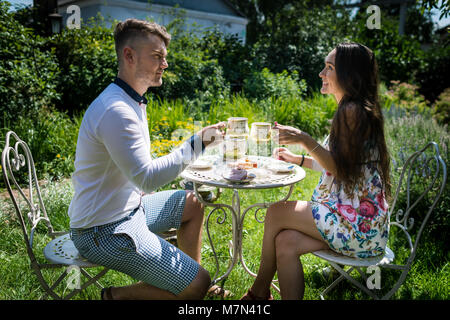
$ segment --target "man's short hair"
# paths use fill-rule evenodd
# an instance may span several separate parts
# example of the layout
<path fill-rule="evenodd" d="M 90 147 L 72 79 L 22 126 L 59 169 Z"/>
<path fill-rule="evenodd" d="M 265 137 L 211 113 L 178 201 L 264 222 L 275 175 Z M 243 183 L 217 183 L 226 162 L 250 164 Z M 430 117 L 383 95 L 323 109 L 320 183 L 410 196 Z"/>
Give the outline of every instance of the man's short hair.
<path fill-rule="evenodd" d="M 164 27 L 156 23 L 143 20 L 133 19 L 128 19 L 118 23 L 115 28 L 114 33 L 115 46 L 117 57 L 120 62 L 121 52 L 126 44 L 131 40 L 137 37 L 142 37 L 147 35 L 152 34 L 159 36 L 164 42 L 167 48 L 171 40 L 171 36 Z"/>

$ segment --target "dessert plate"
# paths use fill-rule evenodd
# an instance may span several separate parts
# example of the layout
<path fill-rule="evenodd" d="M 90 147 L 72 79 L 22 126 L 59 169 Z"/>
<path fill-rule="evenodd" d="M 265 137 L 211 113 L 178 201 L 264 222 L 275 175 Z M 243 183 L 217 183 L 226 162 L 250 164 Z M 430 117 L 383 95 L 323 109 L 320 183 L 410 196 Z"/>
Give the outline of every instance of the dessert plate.
<path fill-rule="evenodd" d="M 212 164 L 210 162 L 203 160 L 198 160 L 196 161 L 190 165 L 189 164 L 189 168 L 196 170 L 206 170 L 212 168 Z"/>
<path fill-rule="evenodd" d="M 276 173 L 289 173 L 293 171 L 294 169 L 294 165 L 286 163 L 287 164 L 276 164 L 270 167 L 269 166 L 270 170 L 271 170 Z"/>
<path fill-rule="evenodd" d="M 236 184 L 240 184 L 247 183 L 253 180 L 256 176 L 254 173 L 249 173 L 245 170 L 239 169 L 232 169 L 222 173 L 222 177 L 229 182 Z"/>

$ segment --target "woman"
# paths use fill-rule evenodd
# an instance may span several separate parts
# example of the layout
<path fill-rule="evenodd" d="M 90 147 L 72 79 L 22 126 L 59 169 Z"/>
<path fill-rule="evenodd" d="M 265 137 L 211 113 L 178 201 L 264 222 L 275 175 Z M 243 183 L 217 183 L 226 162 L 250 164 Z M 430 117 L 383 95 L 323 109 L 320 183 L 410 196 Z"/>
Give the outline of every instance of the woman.
<path fill-rule="evenodd" d="M 332 121 L 330 134 L 323 146 L 318 143 L 305 132 L 295 128 L 275 123 L 274 129 L 279 129 L 279 144 L 300 144 L 312 157 L 292 154 L 287 148 L 274 149 L 274 155 L 282 160 L 312 168 L 323 168 L 323 173 L 310 201 L 289 201 L 276 203 L 268 209 L 265 221 L 260 269 L 253 285 L 241 299 L 247 300 L 256 299 L 271 299 L 270 284 L 277 270 L 282 299 L 301 299 L 304 294 L 304 279 L 302 267 L 299 257 L 304 254 L 323 249 L 331 249 L 347 256 L 363 258 L 383 254 L 388 237 L 389 227 L 388 206 L 385 197 L 390 194 L 389 165 L 389 158 L 384 135 L 383 118 L 378 99 L 378 85 L 377 66 L 373 52 L 365 46 L 355 43 L 345 43 L 339 45 L 329 53 L 325 60 L 325 66 L 318 76 L 322 79 L 321 94 L 333 94 L 339 106 Z"/>

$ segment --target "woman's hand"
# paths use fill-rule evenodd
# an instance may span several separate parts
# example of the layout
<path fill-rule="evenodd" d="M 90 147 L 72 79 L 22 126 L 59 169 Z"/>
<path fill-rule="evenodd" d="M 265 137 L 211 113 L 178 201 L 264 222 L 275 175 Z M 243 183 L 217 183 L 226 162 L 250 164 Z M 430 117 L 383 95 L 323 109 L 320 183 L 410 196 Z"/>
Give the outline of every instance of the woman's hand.
<path fill-rule="evenodd" d="M 297 164 L 300 162 L 300 158 L 301 156 L 293 154 L 293 153 L 286 148 L 282 147 L 278 148 L 275 148 L 272 155 L 274 157 L 273 158 L 291 163 Z"/>
<path fill-rule="evenodd" d="M 294 144 L 300 144 L 302 141 L 302 136 L 304 133 L 300 130 L 296 128 L 289 126 L 281 125 L 276 122 L 272 128 L 278 132 L 276 135 L 275 139 L 278 139 L 278 143 L 281 144 L 287 145 Z"/>

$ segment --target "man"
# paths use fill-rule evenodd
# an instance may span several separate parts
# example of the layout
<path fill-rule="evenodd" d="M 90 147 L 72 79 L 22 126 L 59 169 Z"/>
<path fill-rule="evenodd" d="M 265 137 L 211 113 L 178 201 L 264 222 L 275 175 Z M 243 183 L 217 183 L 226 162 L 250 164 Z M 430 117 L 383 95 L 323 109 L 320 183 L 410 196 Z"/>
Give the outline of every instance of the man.
<path fill-rule="evenodd" d="M 146 100 L 143 96 L 149 87 L 162 85 L 162 73 L 168 66 L 166 58 L 170 37 L 165 28 L 154 23 L 133 19 L 129 19 L 116 25 L 114 35 L 119 67 L 117 78 L 94 100 L 85 113 L 80 129 L 77 144 L 74 173 L 72 178 L 75 191 L 69 210 L 71 237 L 80 254 L 90 261 L 127 274 L 141 282 L 123 287 L 110 287 L 102 290 L 102 299 L 203 299 L 210 284 L 209 273 L 199 265 L 203 219 L 203 208 L 192 192 L 181 190 L 149 193 L 177 177 L 189 163 L 199 156 L 205 147 L 215 144 L 223 138 L 224 122 L 204 128 L 193 136 L 179 148 L 164 157 L 151 160 L 149 133 L 147 123 Z M 154 234 L 171 228 L 177 228 L 178 248 Z"/>

